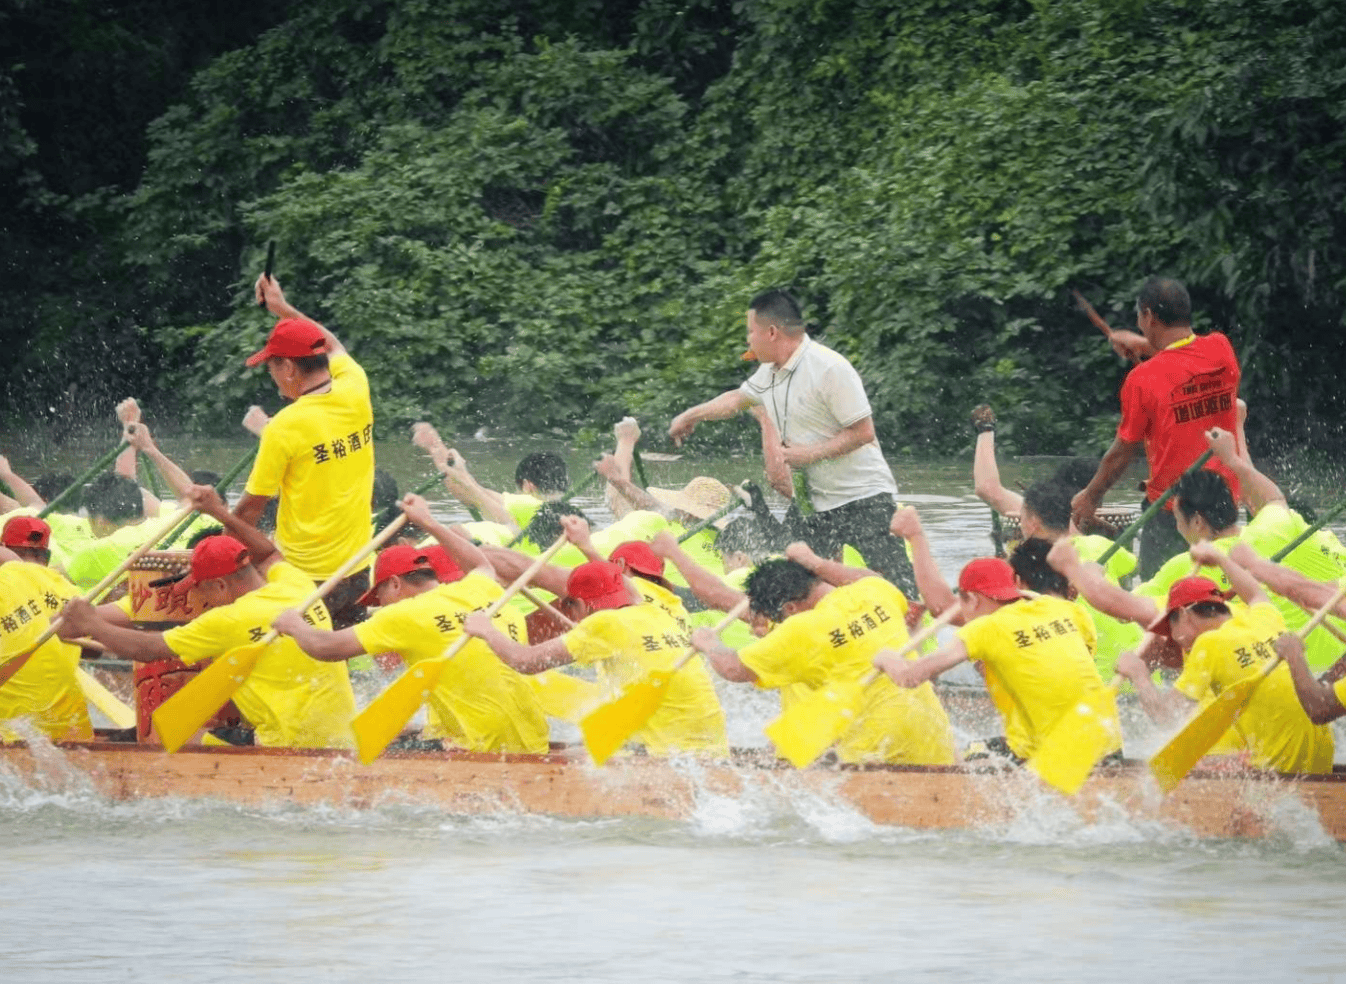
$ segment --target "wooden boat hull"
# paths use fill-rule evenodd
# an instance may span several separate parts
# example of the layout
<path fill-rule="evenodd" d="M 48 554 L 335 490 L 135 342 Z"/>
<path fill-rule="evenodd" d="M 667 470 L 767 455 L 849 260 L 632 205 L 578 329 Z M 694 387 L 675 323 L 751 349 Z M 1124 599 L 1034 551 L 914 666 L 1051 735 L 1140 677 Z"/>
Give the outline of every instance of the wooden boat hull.
<path fill-rule="evenodd" d="M 492 756 L 453 752 L 394 752 L 365 767 L 342 752 L 241 748 L 186 749 L 173 756 L 156 747 L 104 742 L 0 746 L 0 772 L 32 787 L 58 789 L 90 785 L 97 794 L 115 800 L 164 797 L 210 798 L 254 805 L 286 803 L 366 808 L 400 804 L 426 805 L 461 814 L 534 813 L 573 818 L 636 817 L 672 820 L 694 818 L 699 805 L 715 797 L 766 797 L 788 802 L 817 797 L 857 811 L 875 823 L 921 829 L 998 828 L 1038 811 L 1075 811 L 1082 822 L 1118 817 L 1133 821 L 1157 821 L 1200 837 L 1229 838 L 1261 836 L 1276 831 L 1285 820 L 1317 822 L 1334 840 L 1346 841 L 1346 773 L 1304 778 L 1252 777 L 1194 773 L 1172 795 L 1160 798 L 1137 763 L 1098 772 L 1073 801 L 1056 797 L 1023 772 L 980 772 L 967 767 L 834 767 L 797 772 L 752 752 L 738 753 L 730 763 L 674 762 L 643 758 L 627 758 L 601 769 L 563 752 L 537 756 Z"/>

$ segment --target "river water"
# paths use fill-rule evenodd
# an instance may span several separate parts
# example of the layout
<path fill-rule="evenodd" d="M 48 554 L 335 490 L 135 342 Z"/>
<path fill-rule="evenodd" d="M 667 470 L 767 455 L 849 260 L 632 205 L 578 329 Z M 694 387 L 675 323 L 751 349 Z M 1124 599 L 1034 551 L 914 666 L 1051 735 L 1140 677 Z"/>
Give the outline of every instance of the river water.
<path fill-rule="evenodd" d="M 354 810 L 297 807 L 280 801 L 261 810 L 203 801 L 106 802 L 75 774 L 64 787 L 34 789 L 0 771 L 0 973 L 4 981 L 733 981 L 1333 981 L 1346 979 L 1346 950 L 1336 922 L 1346 900 L 1346 858 L 1307 811 L 1288 809 L 1269 840 L 1249 843 L 1201 840 L 1172 827 L 1115 815 L 1086 826 L 1049 797 L 1030 803 L 1010 826 L 950 833 L 881 828 L 833 801 L 753 802 L 703 795 L 691 821 L 575 821 L 533 816 L 466 817 L 407 807 Z M 967 462 L 898 463 L 904 498 L 920 507 L 945 574 L 988 549 L 988 511 L 971 496 Z M 647 463 L 653 485 L 679 486 L 699 470 L 733 481 L 759 473 L 752 459 L 691 462 Z M 472 443 L 461 448 L 488 485 L 506 486 L 517 451 Z M 769 707 L 742 688 L 727 703 L 736 742 L 753 743 Z M 191 466 L 224 468 L 240 447 L 166 442 L 168 451 Z M 428 470 L 414 451 L 380 447 L 380 458 L 406 488 Z M 1051 467 L 1041 462 L 1006 466 L 1007 485 Z M 20 471 L 36 469 L 21 447 L 11 455 Z M 444 516 L 461 515 L 443 496 L 434 496 Z M 597 500 L 580 501 L 599 519 Z"/>

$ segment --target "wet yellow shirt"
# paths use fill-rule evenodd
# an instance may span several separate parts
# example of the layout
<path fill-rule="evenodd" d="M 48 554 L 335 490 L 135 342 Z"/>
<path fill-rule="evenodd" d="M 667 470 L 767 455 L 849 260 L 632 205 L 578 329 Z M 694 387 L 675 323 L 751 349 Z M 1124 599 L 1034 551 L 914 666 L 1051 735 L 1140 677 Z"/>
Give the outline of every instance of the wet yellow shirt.
<path fill-rule="evenodd" d="M 898 648 L 909 639 L 904 618 L 908 605 L 900 590 L 880 577 L 869 577 L 830 591 L 810 610 L 789 616 L 766 636 L 738 651 L 741 662 L 757 674 L 759 687 L 781 689 L 785 709 L 813 690 L 835 683 L 859 681 L 873 669 L 872 660 L 881 648 Z M 885 674 L 870 685 L 855 723 L 836 744 L 837 755 L 845 762 L 882 762 L 916 764 L 950 764 L 955 761 L 954 742 L 948 718 L 929 682 L 913 689 L 897 688 Z"/>
<path fill-rule="evenodd" d="M 282 637 L 269 645 L 251 674 L 235 694 L 234 703 L 256 731 L 256 744 L 269 747 L 354 748 L 350 724 L 356 710 L 345 662 L 328 663 L 310 659 L 289 637 Z M 165 631 L 164 642 L 184 663 L 192 664 L 258 641 L 270 631 L 272 621 L 284 610 L 295 607 L 314 591 L 311 578 L 291 565 L 280 561 L 268 568 L 265 585 L 224 606 L 207 610 L 187 624 Z M 321 601 L 306 611 L 305 620 L 318 628 L 331 630 L 330 616 Z"/>
<path fill-rule="evenodd" d="M 82 740 L 93 736 L 86 700 L 74 674 L 79 665 L 80 648 L 52 637 L 0 689 L 0 721 L 29 717 L 35 727 L 52 739 Z M 0 666 L 28 652 L 67 600 L 78 593 L 68 580 L 41 565 L 16 561 L 0 564 Z M 0 738 L 16 741 L 20 736 L 0 726 Z"/>
<path fill-rule="evenodd" d="M 1260 557 L 1269 558 L 1309 527 L 1297 513 L 1278 503 L 1265 506 L 1236 536 L 1211 541 L 1225 554 L 1239 541 L 1248 543 Z M 1345 574 L 1334 546 L 1337 538 L 1320 530 L 1279 562 L 1312 579 L 1327 582 L 1335 581 Z M 1162 610 L 1171 584 L 1192 573 L 1190 556 L 1184 552 L 1167 561 L 1151 579 L 1135 589 L 1136 594 L 1153 598 Z M 1305 657 L 1310 668 L 1319 673 L 1342 656 L 1343 647 L 1326 628 L 1318 627 L 1305 640 Z M 1268 591 L 1268 598 L 1291 631 L 1306 625 L 1310 615 L 1289 599 Z M 1229 590 L 1231 586 L 1222 568 L 1203 567 L 1197 573 L 1214 581 L 1224 590 Z"/>
<path fill-rule="evenodd" d="M 656 605 L 644 604 L 592 613 L 562 637 L 566 648 L 578 664 L 596 666 L 599 684 L 614 698 L 625 685 L 644 678 L 650 670 L 671 668 L 691 643 L 687 635 L 669 615 Z M 642 729 L 633 734 L 631 742 L 643 745 L 652 755 L 668 755 L 680 752 L 701 752 L 728 755 L 724 715 L 705 665 L 697 655 L 671 678 L 664 702 Z"/>
<path fill-rule="evenodd" d="M 1323 773 L 1331 770 L 1335 744 L 1328 725 L 1314 725 L 1305 714 L 1296 694 L 1288 666 L 1281 664 L 1257 686 L 1233 726 L 1245 743 L 1254 766 L 1286 773 Z M 1274 641 L 1286 630 L 1284 621 L 1272 605 L 1263 603 L 1249 607 L 1235 607 L 1228 622 L 1199 636 L 1184 659 L 1183 670 L 1173 687 L 1198 703 L 1218 695 L 1235 682 L 1257 674 L 1274 655 Z"/>
<path fill-rule="evenodd" d="M 981 661 L 994 674 L 1015 707 L 1013 732 L 1007 717 L 1006 739 L 1015 754 L 1027 760 L 1065 712 L 1075 706 L 1087 691 L 1104 689 L 1093 658 L 1096 641 L 1093 625 L 1087 613 L 1074 603 L 1045 595 L 1035 599 L 1011 603 L 960 628 L 958 634 L 972 659 Z"/>
<path fill-rule="evenodd" d="M 474 638 L 447 663 L 439 682 L 429 697 L 441 730 L 438 736 L 470 751 L 497 753 L 545 753 L 548 749 L 549 728 L 537 698 L 525 678 L 501 662 L 483 641 Z M 353 628 L 365 652 L 398 652 L 408 666 L 439 656 L 462 635 L 461 628 L 470 613 L 484 610 L 504 593 L 493 579 L 471 572 L 461 580 L 374 610 L 369 619 Z M 493 625 L 516 641 L 527 643 L 524 618 L 507 608 L 494 616 Z"/>
<path fill-rule="evenodd" d="M 370 505 L 374 476 L 373 417 L 365 371 L 347 354 L 330 359 L 331 391 L 303 396 L 278 412 L 262 433 L 258 454 L 245 489 L 250 495 L 279 497 L 276 542 L 286 560 L 315 581 L 325 580 L 367 542 L 371 535 Z"/>

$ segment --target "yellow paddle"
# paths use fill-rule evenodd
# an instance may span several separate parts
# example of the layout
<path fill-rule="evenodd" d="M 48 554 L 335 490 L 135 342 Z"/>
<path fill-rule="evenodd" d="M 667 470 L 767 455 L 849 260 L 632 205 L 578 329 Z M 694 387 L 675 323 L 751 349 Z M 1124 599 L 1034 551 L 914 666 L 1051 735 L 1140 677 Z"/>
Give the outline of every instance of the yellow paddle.
<path fill-rule="evenodd" d="M 272 629 L 257 642 L 232 649 L 217 658 L 154 711 L 152 720 L 164 747 L 171 753 L 180 749 L 238 689 L 245 682 L 268 647 L 278 639 L 278 633 Z M 397 532 L 407 520 L 404 513 L 381 531 L 297 606 L 302 613 L 325 596 L 364 560 Z"/>
<path fill-rule="evenodd" d="M 586 747 L 596 764 L 603 765 L 622 744 L 652 717 L 666 699 L 670 679 L 698 653 L 697 648 L 689 646 L 671 668 L 653 670 L 641 679 L 627 685 L 615 699 L 593 710 L 579 722 Z M 719 635 L 741 616 L 749 607 L 749 599 L 743 598 L 712 630 Z"/>
<path fill-rule="evenodd" d="M 879 676 L 881 671 L 874 669 L 858 680 L 834 682 L 821 687 L 794 704 L 766 727 L 765 732 L 772 740 L 781 756 L 800 769 L 807 767 L 836 742 L 855 722 L 868 688 Z M 918 647 L 959 614 L 960 605 L 953 605 L 941 615 L 912 636 L 896 651 L 896 655 L 902 656 Z"/>
<path fill-rule="evenodd" d="M 96 603 L 106 591 L 112 587 L 130 567 L 146 553 L 153 549 L 159 538 L 169 529 L 195 511 L 192 507 L 185 507 L 178 510 L 164 521 L 158 530 L 128 555 L 123 562 L 83 595 L 84 600 L 92 604 Z M 51 620 L 48 626 L 22 656 L 14 658 L 0 666 L 0 687 L 4 686 L 27 662 L 39 648 L 56 635 L 62 620 L 59 616 Z"/>
<path fill-rule="evenodd" d="M 1236 682 L 1220 693 L 1210 704 L 1198 711 L 1178 733 L 1150 759 L 1149 767 L 1157 782 L 1165 793 L 1172 791 L 1195 765 L 1206 754 L 1234 723 L 1261 681 L 1280 664 L 1278 655 L 1267 661 L 1260 671 Z M 1346 594 L 1346 584 L 1342 584 L 1324 606 L 1295 633 L 1301 640 L 1315 629 Z"/>
<path fill-rule="evenodd" d="M 1067 795 L 1075 795 L 1100 759 L 1120 747 L 1122 738 L 1115 700 L 1124 678 L 1115 673 L 1108 685 L 1088 691 L 1068 710 L 1045 736 L 1026 765 L 1045 782 Z M 1148 635 L 1141 645 L 1142 651 L 1148 640 Z"/>
<path fill-rule="evenodd" d="M 410 667 L 363 710 L 352 722 L 360 759 L 365 765 L 374 761 L 397 736 L 436 686 L 448 661 L 473 639 L 464 633 L 451 644 L 440 657 L 419 662 Z M 492 618 L 517 594 L 568 541 L 563 533 L 486 609 L 485 616 Z"/>
<path fill-rule="evenodd" d="M 135 727 L 137 722 L 135 711 L 123 702 L 97 679 L 82 668 L 76 668 L 76 680 L 87 701 L 99 710 L 119 729 Z"/>

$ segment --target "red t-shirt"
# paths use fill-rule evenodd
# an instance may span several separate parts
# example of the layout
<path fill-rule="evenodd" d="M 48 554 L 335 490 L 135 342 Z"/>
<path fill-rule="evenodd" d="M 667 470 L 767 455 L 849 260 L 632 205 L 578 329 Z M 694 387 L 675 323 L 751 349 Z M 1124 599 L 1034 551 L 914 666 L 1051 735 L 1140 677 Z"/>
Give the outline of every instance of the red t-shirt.
<path fill-rule="evenodd" d="M 1217 331 L 1167 348 L 1129 371 L 1121 389 L 1122 421 L 1116 434 L 1122 440 L 1135 443 L 1144 442 L 1150 473 L 1145 492 L 1149 501 L 1157 499 L 1209 446 L 1204 433 L 1215 426 L 1236 433 L 1237 416 L 1236 405 L 1241 370 L 1228 338 Z M 1223 475 L 1237 501 L 1241 490 L 1231 471 L 1215 457 L 1204 466 Z"/>

